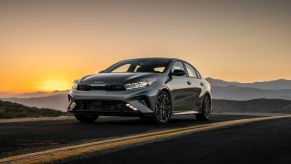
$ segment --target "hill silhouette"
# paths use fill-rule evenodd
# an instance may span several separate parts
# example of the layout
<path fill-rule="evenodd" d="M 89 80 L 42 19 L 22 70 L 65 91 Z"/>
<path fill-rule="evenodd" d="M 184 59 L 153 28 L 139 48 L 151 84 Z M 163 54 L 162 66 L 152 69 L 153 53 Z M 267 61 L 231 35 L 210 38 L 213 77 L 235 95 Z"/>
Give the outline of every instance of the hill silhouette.
<path fill-rule="evenodd" d="M 37 117 L 54 117 L 59 116 L 66 115 L 66 113 L 59 111 L 51 109 L 45 108 L 28 107 L 20 104 L 10 102 L 2 101 L 0 99 L 0 119 L 7 118 L 19 118 L 30 117 L 28 118 Z"/>

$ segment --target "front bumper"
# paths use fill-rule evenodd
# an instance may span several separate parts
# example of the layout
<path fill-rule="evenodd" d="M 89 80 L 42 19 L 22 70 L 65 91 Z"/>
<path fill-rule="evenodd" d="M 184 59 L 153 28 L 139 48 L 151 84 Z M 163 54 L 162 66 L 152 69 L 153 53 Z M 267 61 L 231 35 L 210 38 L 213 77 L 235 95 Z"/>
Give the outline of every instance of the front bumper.
<path fill-rule="evenodd" d="M 158 91 L 151 87 L 147 87 L 147 88 L 127 90 L 128 91 L 102 91 L 98 90 L 86 91 L 81 91 L 72 89 L 68 95 L 70 103 L 68 107 L 68 112 L 77 113 L 93 113 L 101 115 L 115 115 L 119 116 L 126 115 L 124 116 L 137 115 L 153 115 L 153 110 L 155 106 L 155 97 Z"/>

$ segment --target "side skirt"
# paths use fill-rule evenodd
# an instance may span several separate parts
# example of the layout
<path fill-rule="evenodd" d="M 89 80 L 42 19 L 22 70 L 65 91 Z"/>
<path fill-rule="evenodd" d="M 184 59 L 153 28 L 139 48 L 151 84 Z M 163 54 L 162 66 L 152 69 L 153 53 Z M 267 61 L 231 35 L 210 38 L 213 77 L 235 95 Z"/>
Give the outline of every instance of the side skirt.
<path fill-rule="evenodd" d="M 179 112 L 173 112 L 173 115 L 184 115 L 193 114 L 197 114 L 200 112 L 196 111 L 183 111 Z"/>

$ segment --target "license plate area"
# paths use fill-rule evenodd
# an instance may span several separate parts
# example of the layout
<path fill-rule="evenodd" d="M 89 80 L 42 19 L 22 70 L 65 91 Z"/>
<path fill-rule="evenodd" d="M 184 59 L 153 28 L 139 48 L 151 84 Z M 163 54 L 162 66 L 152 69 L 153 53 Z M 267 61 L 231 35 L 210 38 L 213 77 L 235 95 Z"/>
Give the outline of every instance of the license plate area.
<path fill-rule="evenodd" d="M 86 106 L 85 110 L 95 111 L 106 112 L 118 111 L 118 106 L 119 106 L 121 102 L 117 101 L 88 101 L 86 102 Z"/>

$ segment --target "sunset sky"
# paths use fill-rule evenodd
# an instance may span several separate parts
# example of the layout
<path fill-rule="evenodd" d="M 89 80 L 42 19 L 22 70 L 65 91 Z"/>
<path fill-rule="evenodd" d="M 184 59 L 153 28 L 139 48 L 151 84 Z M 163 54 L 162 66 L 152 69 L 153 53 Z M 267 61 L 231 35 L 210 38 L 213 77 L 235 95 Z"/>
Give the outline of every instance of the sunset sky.
<path fill-rule="evenodd" d="M 206 0 L 197 1 L 183 0 L 112 0 L 96 1 L 86 0 L 82 1 L 66 0 L 25 0 L 0 0 L 0 92 L 26 92 L 60 90 L 69 89 L 73 81 L 85 75 L 99 72 L 119 60 L 138 57 L 175 57 L 187 60 L 198 68 L 205 77 L 211 77 L 225 80 L 245 82 L 262 81 L 278 79 L 291 79 L 291 1 L 273 0 L 231 0 L 227 1 L 217 0 L 210 1 Z"/>

